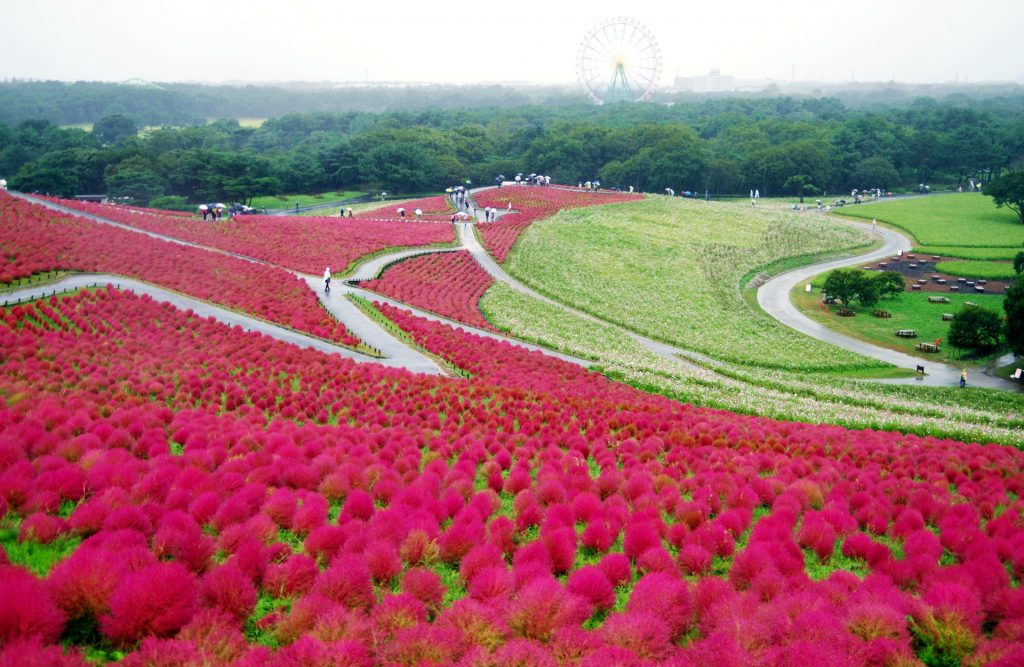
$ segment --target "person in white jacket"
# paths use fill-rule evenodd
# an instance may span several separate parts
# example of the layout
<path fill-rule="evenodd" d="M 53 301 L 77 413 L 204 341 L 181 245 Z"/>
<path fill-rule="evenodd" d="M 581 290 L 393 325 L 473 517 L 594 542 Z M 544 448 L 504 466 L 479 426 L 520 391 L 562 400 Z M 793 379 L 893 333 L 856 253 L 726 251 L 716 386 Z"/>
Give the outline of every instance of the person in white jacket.
<path fill-rule="evenodd" d="M 324 276 L 325 288 L 325 292 L 330 292 L 331 272 L 329 266 L 325 270 Z"/>

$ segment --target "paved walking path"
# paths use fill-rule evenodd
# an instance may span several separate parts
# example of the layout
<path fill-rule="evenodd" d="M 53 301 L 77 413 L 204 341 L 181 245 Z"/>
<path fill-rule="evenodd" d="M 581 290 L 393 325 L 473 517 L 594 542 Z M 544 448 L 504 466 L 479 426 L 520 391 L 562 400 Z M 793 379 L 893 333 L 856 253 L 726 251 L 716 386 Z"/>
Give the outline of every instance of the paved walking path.
<path fill-rule="evenodd" d="M 897 254 L 901 250 L 905 253 L 913 247 L 908 239 L 895 231 L 879 226 L 874 232 L 883 238 L 884 245 L 877 250 L 862 255 L 823 262 L 792 270 L 771 278 L 758 289 L 757 296 L 758 303 L 764 311 L 784 324 L 814 338 L 837 346 L 899 367 L 914 370 L 919 364 L 925 367 L 926 375 L 922 377 L 883 381 L 892 383 L 921 384 L 932 386 L 947 386 L 958 385 L 962 366 L 953 366 L 937 361 L 930 361 L 868 343 L 837 332 L 810 319 L 799 311 L 790 299 L 790 293 L 795 286 L 806 283 L 817 274 L 837 268 L 865 265 Z M 1021 385 L 983 374 L 980 369 L 969 370 L 968 385 L 1021 392 Z M 869 232 L 873 229 L 870 223 L 843 221 Z"/>
<path fill-rule="evenodd" d="M 46 297 L 53 293 L 109 284 L 141 294 L 147 294 L 160 301 L 165 301 L 182 310 L 190 309 L 200 317 L 211 317 L 230 326 L 238 326 L 247 331 L 256 331 L 281 341 L 331 354 L 335 354 L 362 363 L 374 363 L 386 366 L 407 368 L 421 373 L 440 374 L 440 370 L 435 363 L 417 352 L 414 357 L 406 354 L 399 349 L 381 350 L 392 353 L 388 359 L 377 359 L 369 356 L 302 333 L 176 292 L 134 279 L 110 274 L 74 274 L 56 282 L 24 288 L 3 294 L 2 299 L 7 302 L 26 301 Z M 346 304 L 351 305 L 346 299 L 339 299 Z"/>
<path fill-rule="evenodd" d="M 58 282 L 9 293 L 3 297 L 9 300 L 39 298 L 56 290 L 72 289 L 110 282 L 145 293 L 183 308 L 189 308 L 203 316 L 211 316 L 230 325 L 240 325 L 243 329 L 260 331 L 278 339 L 327 352 L 340 354 L 357 361 L 405 368 L 414 372 L 440 374 L 440 369 L 433 360 L 393 336 L 346 298 L 345 294 L 352 293 L 410 310 L 420 317 L 445 323 L 471 333 L 505 341 L 529 350 L 535 350 L 587 368 L 593 362 L 456 322 L 336 280 L 330 293 L 325 293 L 322 276 L 304 274 L 257 259 L 147 231 L 19 193 L 12 193 L 25 199 L 52 209 L 178 244 L 224 254 L 248 261 L 276 266 L 302 278 L 318 296 L 324 307 L 352 333 L 369 346 L 375 348 L 386 358 L 378 359 L 224 308 L 146 283 L 119 276 L 103 274 L 77 274 Z M 415 255 L 462 250 L 463 246 L 411 248 L 381 255 L 360 265 L 349 280 L 367 280 L 375 277 L 389 264 Z"/>

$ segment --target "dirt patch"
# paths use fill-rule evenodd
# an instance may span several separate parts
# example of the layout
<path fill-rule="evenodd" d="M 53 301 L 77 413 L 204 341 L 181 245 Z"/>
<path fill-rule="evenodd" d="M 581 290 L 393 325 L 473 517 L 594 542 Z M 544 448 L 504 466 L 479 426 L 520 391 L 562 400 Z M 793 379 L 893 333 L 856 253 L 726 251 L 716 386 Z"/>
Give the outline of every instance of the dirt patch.
<path fill-rule="evenodd" d="M 915 254 L 905 254 L 901 256 L 894 256 L 863 267 L 868 270 L 883 271 L 895 271 L 903 275 L 906 292 L 927 292 L 977 294 L 1004 294 L 1011 282 L 1007 281 L 978 280 L 949 275 L 935 270 L 936 264 L 941 261 L 950 261 L 950 259 L 938 256 Z"/>

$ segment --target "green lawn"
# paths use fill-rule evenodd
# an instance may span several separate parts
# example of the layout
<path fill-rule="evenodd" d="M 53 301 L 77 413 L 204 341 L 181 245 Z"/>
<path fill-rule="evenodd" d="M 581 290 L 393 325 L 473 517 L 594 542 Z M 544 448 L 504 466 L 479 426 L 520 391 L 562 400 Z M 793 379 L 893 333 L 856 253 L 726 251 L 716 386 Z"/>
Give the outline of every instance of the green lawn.
<path fill-rule="evenodd" d="M 1013 260 L 1018 252 L 1024 252 L 1024 246 L 997 247 L 985 247 L 981 248 L 954 246 L 917 246 L 912 249 L 914 253 L 975 260 Z"/>
<path fill-rule="evenodd" d="M 808 338 L 769 318 L 745 301 L 739 288 L 745 276 L 784 258 L 831 253 L 869 245 L 871 239 L 859 231 L 812 212 L 796 213 L 746 205 L 653 197 L 637 202 L 563 211 L 526 229 L 505 266 L 513 275 L 555 299 L 657 339 L 724 360 L 772 368 L 808 369 L 839 368 L 847 369 L 878 366 L 877 362 Z"/>
<path fill-rule="evenodd" d="M 953 349 L 943 345 L 941 353 L 923 353 L 916 350 L 915 345 L 920 342 L 934 343 L 937 339 L 945 340 L 948 334 L 950 322 L 942 320 L 942 313 L 957 313 L 967 301 L 1002 313 L 1003 296 L 948 293 L 941 295 L 950 299 L 950 303 L 930 303 L 927 298 L 935 293 L 905 292 L 893 298 L 884 298 L 876 307 L 891 312 L 892 318 L 876 318 L 871 315 L 872 309 L 858 308 L 858 314 L 853 317 L 838 317 L 833 306 L 827 314 L 820 308 L 821 294 L 819 289 L 807 294 L 800 285 L 792 294 L 792 300 L 804 314 L 836 331 L 870 343 L 927 359 L 941 359 L 956 358 Z M 918 334 L 918 338 L 898 338 L 894 332 L 898 329 L 914 329 Z M 811 284 L 820 284 L 820 276 Z"/>
<path fill-rule="evenodd" d="M 914 236 L 923 252 L 928 252 L 930 246 L 990 247 L 1013 247 L 1020 249 L 1024 241 L 1024 224 L 1019 224 L 1016 214 L 1005 208 L 997 209 L 989 196 L 978 193 L 954 193 L 879 202 L 856 206 L 847 206 L 834 212 L 841 215 L 865 219 L 874 219 L 904 229 Z"/>
<path fill-rule="evenodd" d="M 937 263 L 935 269 L 938 273 L 947 273 L 954 276 L 987 280 L 1013 280 L 1016 276 L 1012 264 L 999 262 L 974 260 L 966 261 L 946 261 Z"/>
<path fill-rule="evenodd" d="M 353 198 L 365 195 L 367 193 L 355 191 L 338 191 L 311 195 L 299 194 L 276 196 L 266 196 L 254 198 L 251 206 L 258 208 L 278 209 L 283 208 L 294 208 L 296 204 L 302 207 Z"/>

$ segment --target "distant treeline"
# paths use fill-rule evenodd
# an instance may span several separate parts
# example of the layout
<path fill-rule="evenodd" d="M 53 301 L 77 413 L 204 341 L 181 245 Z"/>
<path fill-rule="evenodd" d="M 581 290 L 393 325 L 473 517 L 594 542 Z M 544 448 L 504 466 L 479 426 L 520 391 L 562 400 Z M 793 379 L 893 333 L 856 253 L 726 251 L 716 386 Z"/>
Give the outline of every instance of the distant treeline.
<path fill-rule="evenodd" d="M 673 104 L 618 104 L 599 107 L 564 96 L 526 105 L 512 90 L 498 87 L 487 106 L 456 105 L 457 96 L 442 104 L 443 93 L 429 89 L 365 90 L 366 100 L 389 95 L 423 101 L 436 93 L 435 106 L 391 111 L 304 112 L 277 115 L 258 128 L 240 126 L 237 120 L 195 121 L 200 112 L 166 107 L 163 127 L 153 130 L 153 116 L 128 107 L 97 119 L 91 131 L 59 127 L 53 115 L 40 110 L 38 117 L 0 125 L 0 178 L 8 178 L 11 188 L 60 194 L 105 193 L 163 205 L 210 200 L 243 200 L 265 194 L 324 192 L 350 188 L 406 193 L 437 190 L 455 183 L 491 184 L 497 175 L 538 172 L 564 184 L 599 178 L 603 185 L 660 193 L 665 188 L 722 194 L 744 193 L 756 188 L 764 195 L 840 193 L 855 188 L 895 189 L 925 183 L 935 187 L 954 186 L 972 178 L 985 180 L 1024 162 L 1024 96 L 920 98 L 887 105 L 851 106 L 836 98 L 738 97 L 678 101 Z M 126 99 L 158 99 L 165 91 L 124 87 Z M 63 87 L 70 100 L 84 101 L 78 87 L 104 84 L 77 84 Z M 6 89 L 31 84 L 1 84 L 0 109 L 9 114 Z M 256 115 L 259 100 L 251 100 L 235 117 Z M 67 104 L 58 89 L 52 92 L 52 104 Z M 206 87 L 194 86 L 197 106 Z M 110 91 L 97 91 L 96 104 Z M 250 97 L 268 89 L 252 89 Z"/>

